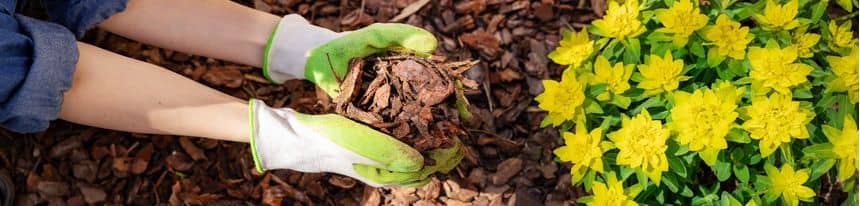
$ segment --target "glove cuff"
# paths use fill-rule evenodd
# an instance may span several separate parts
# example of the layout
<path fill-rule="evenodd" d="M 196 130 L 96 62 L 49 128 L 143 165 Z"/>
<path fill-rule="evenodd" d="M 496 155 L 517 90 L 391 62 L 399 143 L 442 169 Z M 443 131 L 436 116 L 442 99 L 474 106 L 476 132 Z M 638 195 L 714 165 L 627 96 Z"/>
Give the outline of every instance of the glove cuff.
<path fill-rule="evenodd" d="M 250 138 L 249 142 L 253 161 L 257 172 L 262 173 L 264 172 L 263 166 L 259 157 L 258 151 L 255 139 L 257 139 L 257 124 L 258 126 L 257 120 L 255 117 L 255 110 L 256 105 L 261 103 L 260 101 L 252 98 L 253 99 L 249 99 L 248 105 L 249 127 L 249 138 Z"/>
<path fill-rule="evenodd" d="M 270 37 L 264 52 L 262 67 L 264 76 L 270 81 L 278 84 L 291 79 L 301 79 L 305 78 L 304 73 L 308 52 L 312 49 L 340 36 L 339 33 L 320 27 L 311 24 L 298 14 L 291 14 L 283 17 L 273 31 Z"/>
<path fill-rule="evenodd" d="M 282 156 L 290 150 L 294 150 L 296 148 L 284 148 L 294 144 L 287 143 L 290 138 L 295 139 L 298 134 L 288 126 L 291 118 L 297 113 L 293 110 L 288 108 L 278 109 L 273 109 L 267 106 L 263 101 L 255 99 L 250 99 L 248 104 L 249 112 L 250 147 L 256 170 L 261 173 L 269 169 L 284 167 L 285 162 L 290 163 L 289 156 Z M 270 157 L 278 157 L 282 162 L 273 162 L 275 159 L 267 159 Z"/>

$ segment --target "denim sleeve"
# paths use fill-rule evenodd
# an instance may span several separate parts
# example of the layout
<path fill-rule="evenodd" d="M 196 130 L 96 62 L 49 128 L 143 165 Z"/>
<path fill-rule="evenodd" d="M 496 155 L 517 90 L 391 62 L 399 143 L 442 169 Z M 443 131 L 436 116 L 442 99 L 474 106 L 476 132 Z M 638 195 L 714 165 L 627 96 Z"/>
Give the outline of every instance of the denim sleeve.
<path fill-rule="evenodd" d="M 105 20 L 114 14 L 124 10 L 126 8 L 127 0 L 41 0 L 51 21 L 63 25 L 78 37 L 82 37 L 86 31 L 94 27 L 99 23 Z"/>
<path fill-rule="evenodd" d="M 58 118 L 64 92 L 70 87 L 75 67 L 78 57 L 78 49 L 74 35 L 64 26 L 27 17 L 13 14 L 13 9 L 2 8 L 9 5 L 0 5 L 0 126 L 14 132 L 29 133 L 41 131 L 47 128 L 50 121 Z"/>

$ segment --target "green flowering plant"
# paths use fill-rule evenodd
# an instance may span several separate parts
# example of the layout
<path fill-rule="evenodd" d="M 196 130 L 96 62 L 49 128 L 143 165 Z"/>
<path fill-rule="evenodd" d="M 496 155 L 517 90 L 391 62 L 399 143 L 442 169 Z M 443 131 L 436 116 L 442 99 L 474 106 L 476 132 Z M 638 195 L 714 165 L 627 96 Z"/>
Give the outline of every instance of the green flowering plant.
<path fill-rule="evenodd" d="M 858 78 L 858 43 L 856 34 L 857 0 L 763 0 L 751 2 L 734 0 L 609 0 L 606 15 L 579 31 L 564 30 L 559 46 L 547 56 L 557 64 L 567 66 L 559 80 L 543 80 L 544 91 L 535 98 L 540 109 L 548 112 L 540 126 L 557 128 L 563 137 L 554 151 L 558 161 L 569 164 L 572 184 L 583 187 L 593 195 L 577 198 L 578 202 L 593 205 L 810 205 L 828 204 L 858 205 Z M 831 9 L 844 9 L 846 15 L 836 17 L 826 14 Z M 822 193 L 840 193 L 838 200 L 823 197 Z"/>

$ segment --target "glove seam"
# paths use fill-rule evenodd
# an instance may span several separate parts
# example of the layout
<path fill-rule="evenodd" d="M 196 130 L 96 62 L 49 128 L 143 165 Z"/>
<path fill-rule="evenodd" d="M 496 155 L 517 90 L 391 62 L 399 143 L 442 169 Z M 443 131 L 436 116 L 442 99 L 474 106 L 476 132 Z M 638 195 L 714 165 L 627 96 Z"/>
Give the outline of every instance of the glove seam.
<path fill-rule="evenodd" d="M 254 100 L 253 98 L 249 100 L 248 108 L 249 126 L 250 147 L 256 171 L 260 173 L 265 172 L 262 166 L 262 162 L 258 154 L 255 140 L 256 138 L 255 129 L 256 131 L 256 125 L 254 115 Z"/>
<path fill-rule="evenodd" d="M 278 82 L 274 81 L 270 76 L 268 71 L 269 55 L 271 47 L 273 43 L 273 41 L 280 25 L 280 23 L 273 28 L 273 29 L 269 37 L 266 45 L 264 49 L 264 53 L 262 63 L 262 72 L 265 78 L 271 82 L 271 83 L 278 84 Z"/>

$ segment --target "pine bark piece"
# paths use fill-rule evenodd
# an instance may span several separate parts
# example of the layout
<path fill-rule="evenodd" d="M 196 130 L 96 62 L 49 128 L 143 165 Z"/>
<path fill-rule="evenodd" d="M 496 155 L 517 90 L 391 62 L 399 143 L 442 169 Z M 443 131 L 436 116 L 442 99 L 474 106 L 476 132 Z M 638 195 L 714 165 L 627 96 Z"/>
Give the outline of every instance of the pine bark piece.
<path fill-rule="evenodd" d="M 455 112 L 447 112 L 455 107 L 455 81 L 466 80 L 461 74 L 476 63 L 472 61 L 446 63 L 437 60 L 406 55 L 372 57 L 352 60 L 347 73 L 340 87 L 342 93 L 334 99 L 335 112 L 379 130 L 396 138 L 424 154 L 433 149 L 453 147 L 453 138 L 466 134 L 459 122 Z M 434 161 L 428 161 L 424 164 L 432 165 Z"/>

